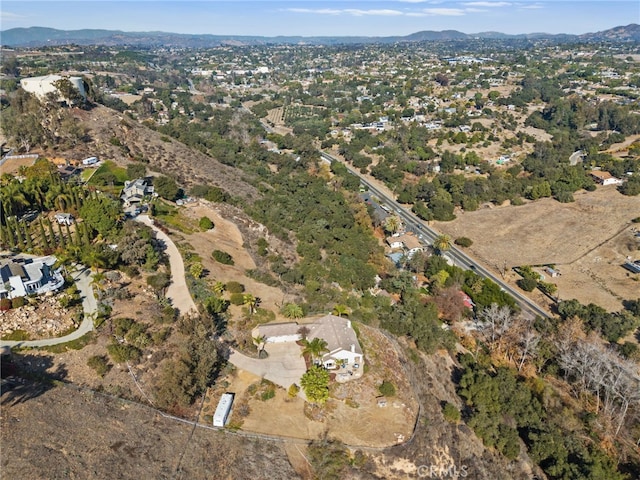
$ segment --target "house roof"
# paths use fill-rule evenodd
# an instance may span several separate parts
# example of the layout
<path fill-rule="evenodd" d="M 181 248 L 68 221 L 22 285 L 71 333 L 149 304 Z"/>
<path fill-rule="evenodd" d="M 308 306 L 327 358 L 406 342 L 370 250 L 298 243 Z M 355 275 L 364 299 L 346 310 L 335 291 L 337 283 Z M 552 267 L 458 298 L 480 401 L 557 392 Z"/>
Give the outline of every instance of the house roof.
<path fill-rule="evenodd" d="M 26 278 L 26 273 L 22 265 L 13 261 L 10 261 L 4 265 L 0 269 L 0 276 L 3 282 L 7 282 L 10 277 L 17 276 L 22 278 Z"/>
<path fill-rule="evenodd" d="M 311 340 L 316 338 L 320 338 L 327 342 L 327 349 L 331 352 L 342 350 L 351 350 L 353 345 L 354 352 L 362 355 L 362 351 L 350 320 L 332 315 L 327 315 L 318 319 L 311 323 L 301 324 L 294 322 L 265 324 L 257 326 L 257 333 L 268 338 L 273 337 L 295 335 L 302 326 L 306 327 L 310 330 L 306 339 Z"/>
<path fill-rule="evenodd" d="M 287 322 L 285 323 L 272 323 L 260 325 L 258 329 L 259 335 L 263 335 L 268 338 L 272 337 L 276 337 L 294 335 L 299 331 L 300 325 L 296 322 Z"/>
<path fill-rule="evenodd" d="M 329 352 L 333 352 L 340 349 L 349 350 L 354 346 L 354 352 L 362 355 L 362 351 L 355 332 L 351 326 L 350 320 L 332 315 L 327 315 L 315 321 L 314 323 L 307 325 L 310 331 L 308 335 L 308 339 L 320 338 L 326 341 Z"/>
<path fill-rule="evenodd" d="M 413 235 L 407 234 L 402 235 L 389 237 L 386 239 L 390 246 L 393 243 L 402 243 L 406 249 L 410 250 L 417 249 L 422 247 L 422 245 L 418 238 Z"/>
<path fill-rule="evenodd" d="M 590 172 L 592 176 L 602 180 L 606 180 L 614 177 L 608 171 L 594 170 Z"/>

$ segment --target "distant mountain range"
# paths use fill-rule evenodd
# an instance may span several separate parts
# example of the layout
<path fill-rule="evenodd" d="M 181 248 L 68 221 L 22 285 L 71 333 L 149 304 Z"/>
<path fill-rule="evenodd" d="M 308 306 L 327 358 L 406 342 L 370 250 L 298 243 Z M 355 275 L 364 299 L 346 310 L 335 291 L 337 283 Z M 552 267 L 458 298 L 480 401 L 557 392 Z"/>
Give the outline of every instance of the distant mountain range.
<path fill-rule="evenodd" d="M 111 30 L 86 29 L 69 31 L 42 27 L 14 28 L 0 32 L 0 44 L 7 47 L 37 47 L 73 44 L 82 45 L 105 45 L 109 46 L 126 45 L 143 47 L 166 46 L 192 48 L 199 48 L 223 45 L 269 45 L 280 44 L 317 45 L 393 43 L 487 39 L 496 40 L 547 40 L 559 43 L 611 41 L 616 42 L 640 42 L 640 24 L 629 24 L 594 33 L 586 33 L 581 35 L 536 33 L 513 35 L 496 32 L 484 32 L 473 34 L 466 34 L 455 30 L 435 31 L 422 31 L 405 36 L 373 37 L 332 36 L 322 37 L 284 36 L 273 37 L 199 34 L 181 34 L 161 32 L 127 32 Z"/>

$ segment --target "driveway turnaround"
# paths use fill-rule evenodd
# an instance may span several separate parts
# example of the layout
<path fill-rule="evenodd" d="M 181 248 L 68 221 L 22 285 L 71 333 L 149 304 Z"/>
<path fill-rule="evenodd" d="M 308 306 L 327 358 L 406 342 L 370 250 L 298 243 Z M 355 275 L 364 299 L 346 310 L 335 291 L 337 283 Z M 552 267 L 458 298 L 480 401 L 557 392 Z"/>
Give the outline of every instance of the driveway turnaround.
<path fill-rule="evenodd" d="M 197 313 L 197 308 L 191 296 L 186 283 L 184 263 L 180 253 L 175 244 L 167 234 L 154 225 L 153 220 L 147 215 L 138 215 L 136 220 L 152 228 L 156 234 L 156 238 L 164 242 L 166 248 L 165 253 L 169 256 L 172 283 L 168 286 L 166 297 L 171 300 L 171 303 L 174 308 L 178 309 L 180 314 Z"/>
<path fill-rule="evenodd" d="M 23 347 L 40 347 L 56 345 L 78 339 L 93 330 L 93 322 L 94 316 L 97 311 L 97 301 L 94 295 L 91 284 L 92 278 L 90 269 L 85 267 L 81 270 L 76 271 L 73 276 L 82 297 L 82 301 L 84 313 L 84 317 L 80 326 L 77 330 L 66 336 L 46 339 L 29 341 L 0 341 L 0 345 L 5 346 L 25 348 Z"/>
<path fill-rule="evenodd" d="M 231 349 L 229 360 L 236 367 L 264 378 L 286 389 L 288 389 L 294 383 L 300 386 L 300 379 L 306 370 L 305 362 L 301 354 L 301 350 L 299 346 L 292 342 L 286 342 L 284 343 L 268 343 L 265 348 L 268 354 L 268 358 L 264 359 L 259 359 L 251 358 L 241 353 L 234 349 Z"/>

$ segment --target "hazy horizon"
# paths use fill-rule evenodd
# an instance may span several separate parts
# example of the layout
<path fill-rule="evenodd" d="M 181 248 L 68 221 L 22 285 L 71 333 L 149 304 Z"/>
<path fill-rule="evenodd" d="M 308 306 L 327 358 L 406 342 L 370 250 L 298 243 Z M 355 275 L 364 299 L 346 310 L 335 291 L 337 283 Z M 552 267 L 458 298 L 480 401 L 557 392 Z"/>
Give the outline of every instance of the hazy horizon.
<path fill-rule="evenodd" d="M 456 30 L 469 34 L 492 31 L 510 34 L 547 33 L 582 34 L 640 22 L 640 2 L 633 0 L 596 1 L 572 0 L 552 1 L 546 0 L 494 1 L 386 0 L 347 1 L 341 0 L 309 1 L 303 0 L 273 1 L 267 0 L 227 1 L 209 0 L 184 2 L 163 0 L 113 1 L 9 1 L 2 1 L 0 16 L 0 27 L 2 31 L 18 27 L 45 27 L 66 30 L 95 29 L 119 30 L 127 32 L 145 32 L 158 31 L 170 33 L 227 35 L 276 36 L 400 36 L 426 30 Z"/>

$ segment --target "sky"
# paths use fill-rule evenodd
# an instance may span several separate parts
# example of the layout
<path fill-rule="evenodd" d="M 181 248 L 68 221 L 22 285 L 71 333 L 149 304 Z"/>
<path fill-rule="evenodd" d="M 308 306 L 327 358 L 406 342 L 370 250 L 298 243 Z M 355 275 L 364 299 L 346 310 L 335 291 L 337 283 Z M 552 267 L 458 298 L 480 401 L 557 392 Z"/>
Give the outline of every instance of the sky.
<path fill-rule="evenodd" d="M 458 1 L 432 0 L 284 0 L 202 0 L 198 1 L 154 0 L 129 1 L 121 0 L 101 1 L 93 0 L 60 1 L 2 0 L 0 4 L 0 31 L 12 28 L 37 26 L 68 30 L 91 28 L 137 32 L 156 31 L 195 34 L 275 36 L 281 35 L 304 36 L 382 36 L 405 35 L 425 30 L 456 30 L 466 33 L 493 31 L 511 34 L 540 32 L 578 34 L 603 30 L 617 26 L 640 22 L 640 0 L 480 0 Z"/>

